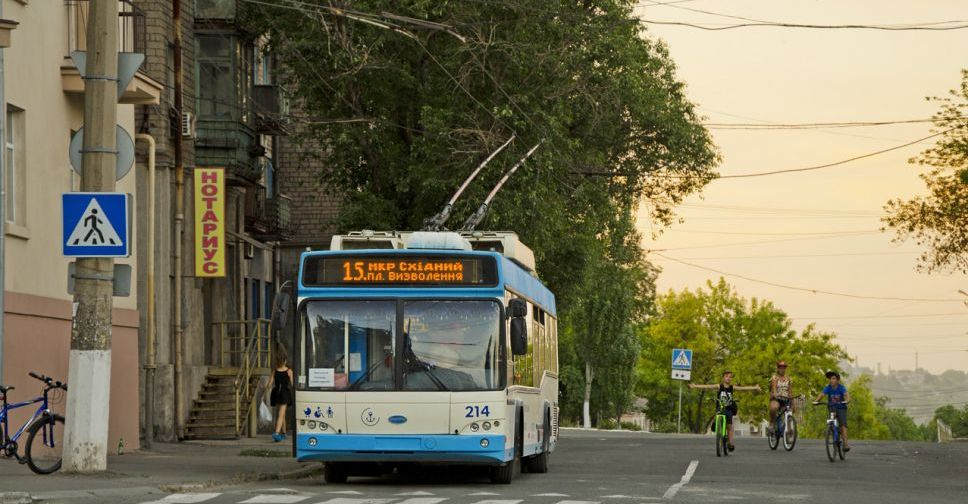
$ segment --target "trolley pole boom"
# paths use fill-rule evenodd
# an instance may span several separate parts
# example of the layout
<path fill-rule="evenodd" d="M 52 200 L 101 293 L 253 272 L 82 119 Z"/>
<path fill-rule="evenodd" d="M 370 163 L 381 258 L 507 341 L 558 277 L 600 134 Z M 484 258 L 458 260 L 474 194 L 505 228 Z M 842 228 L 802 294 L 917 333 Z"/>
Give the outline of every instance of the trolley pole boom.
<path fill-rule="evenodd" d="M 498 182 L 475 212 L 466 220 L 461 230 L 464 231 L 473 231 L 478 224 L 482 221 L 489 207 L 490 203 L 506 182 L 524 163 L 538 148 L 543 141 L 540 141 L 532 147 L 516 164 L 512 166 Z"/>
<path fill-rule="evenodd" d="M 444 206 L 441 211 L 432 217 L 424 221 L 424 231 L 439 231 L 444 225 L 450 217 L 454 204 L 464 191 L 480 172 L 495 156 L 506 148 L 517 136 L 512 135 L 508 140 L 486 158 L 468 177 Z"/>

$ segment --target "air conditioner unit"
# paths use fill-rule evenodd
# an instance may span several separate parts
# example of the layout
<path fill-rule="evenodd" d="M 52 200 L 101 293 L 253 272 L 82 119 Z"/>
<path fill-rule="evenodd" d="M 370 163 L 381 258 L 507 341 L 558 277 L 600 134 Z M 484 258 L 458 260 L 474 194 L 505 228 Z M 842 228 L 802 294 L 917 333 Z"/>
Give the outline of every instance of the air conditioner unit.
<path fill-rule="evenodd" d="M 196 137 L 196 124 L 194 115 L 190 113 L 186 112 L 182 114 L 181 129 L 182 138 L 193 139 Z"/>

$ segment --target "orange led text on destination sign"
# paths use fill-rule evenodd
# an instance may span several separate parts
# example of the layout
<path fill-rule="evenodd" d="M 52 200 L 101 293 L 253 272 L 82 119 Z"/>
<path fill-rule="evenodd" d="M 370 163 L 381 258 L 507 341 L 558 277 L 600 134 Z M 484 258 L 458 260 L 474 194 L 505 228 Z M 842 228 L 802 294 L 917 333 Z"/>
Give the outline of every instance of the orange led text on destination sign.
<path fill-rule="evenodd" d="M 432 262 L 402 259 L 398 260 L 366 261 L 343 261 L 343 282 L 390 282 L 419 283 L 423 282 L 434 283 L 459 283 L 464 281 L 464 267 L 462 261 Z"/>

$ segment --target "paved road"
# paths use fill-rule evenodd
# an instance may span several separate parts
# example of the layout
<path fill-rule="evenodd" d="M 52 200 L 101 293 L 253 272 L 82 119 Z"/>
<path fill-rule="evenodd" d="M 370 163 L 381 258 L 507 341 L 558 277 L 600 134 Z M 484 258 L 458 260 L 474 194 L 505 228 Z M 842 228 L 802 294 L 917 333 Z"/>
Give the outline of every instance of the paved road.
<path fill-rule="evenodd" d="M 666 501 L 688 503 L 729 502 L 836 502 L 854 504 L 905 502 L 926 503 L 968 503 L 968 444 L 944 444 L 857 441 L 845 462 L 828 463 L 821 442 L 803 439 L 792 453 L 769 450 L 764 439 L 737 439 L 737 451 L 727 458 L 716 458 L 712 437 L 688 436 L 666 436 L 635 433 L 565 431 L 548 474 L 521 474 L 512 485 L 491 485 L 482 471 L 430 468 L 416 481 L 399 477 L 351 479 L 346 485 L 326 485 L 316 478 L 293 481 L 256 483 L 184 494 L 140 493 L 135 488 L 113 498 L 98 498 L 99 502 L 126 503 L 287 504 L 630 504 Z M 272 458 L 260 462 L 272 465 Z"/>

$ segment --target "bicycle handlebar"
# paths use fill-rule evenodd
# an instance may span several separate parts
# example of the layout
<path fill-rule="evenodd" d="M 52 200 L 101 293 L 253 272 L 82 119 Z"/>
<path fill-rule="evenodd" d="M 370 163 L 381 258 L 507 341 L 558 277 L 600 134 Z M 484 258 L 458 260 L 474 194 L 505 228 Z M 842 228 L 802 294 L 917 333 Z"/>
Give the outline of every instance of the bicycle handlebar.
<path fill-rule="evenodd" d="M 27 374 L 31 377 L 43 382 L 50 388 L 60 388 L 66 391 L 68 390 L 67 383 L 62 382 L 54 379 L 45 375 L 41 375 L 34 372 L 30 372 Z"/>
<path fill-rule="evenodd" d="M 812 402 L 813 405 L 828 405 L 828 403 L 816 401 Z M 850 401 L 844 401 L 838 404 L 846 405 L 850 403 Z"/>

